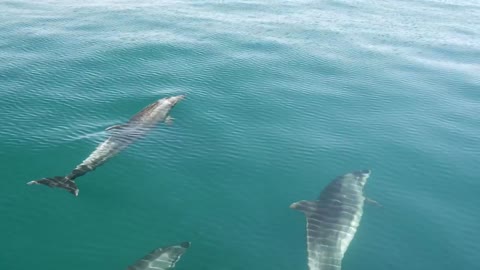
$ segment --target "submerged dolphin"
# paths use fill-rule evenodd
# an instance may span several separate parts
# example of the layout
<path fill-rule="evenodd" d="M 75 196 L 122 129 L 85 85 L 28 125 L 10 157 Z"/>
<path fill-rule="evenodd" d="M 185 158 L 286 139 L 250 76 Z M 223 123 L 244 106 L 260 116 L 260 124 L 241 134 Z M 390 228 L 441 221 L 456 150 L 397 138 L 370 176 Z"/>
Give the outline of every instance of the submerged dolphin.
<path fill-rule="evenodd" d="M 191 243 L 189 242 L 184 242 L 177 245 L 168 246 L 159 248 L 152 251 L 144 257 L 139 260 L 132 265 L 127 268 L 127 270 L 166 270 L 173 269 L 175 265 L 180 258 L 186 251 L 190 247 Z"/>
<path fill-rule="evenodd" d="M 93 170 L 101 165 L 124 149 L 136 140 L 144 135 L 158 123 L 163 121 L 168 123 L 173 120 L 169 115 L 170 110 L 181 100 L 184 98 L 184 94 L 160 99 L 146 107 L 141 111 L 136 114 L 125 124 L 112 126 L 106 129 L 111 132 L 111 136 L 101 143 L 97 147 L 92 153 L 67 176 L 57 176 L 28 182 L 29 185 L 36 184 L 42 184 L 51 187 L 63 188 L 78 197 L 79 190 L 73 180 Z"/>
<path fill-rule="evenodd" d="M 363 212 L 363 206 L 366 199 L 363 194 L 363 189 L 371 173 L 370 170 L 352 172 L 336 178 L 322 191 L 318 199 L 314 201 L 301 201 L 291 204 L 290 208 L 304 212 L 307 220 L 307 239 L 308 265 L 310 270 L 340 270 L 343 257 L 358 228 Z"/>

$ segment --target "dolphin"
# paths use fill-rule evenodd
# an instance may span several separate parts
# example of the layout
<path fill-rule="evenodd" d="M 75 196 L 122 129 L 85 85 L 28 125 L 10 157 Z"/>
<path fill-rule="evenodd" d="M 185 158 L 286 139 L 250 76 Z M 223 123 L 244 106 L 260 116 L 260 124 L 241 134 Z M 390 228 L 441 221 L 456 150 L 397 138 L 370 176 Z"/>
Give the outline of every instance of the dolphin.
<path fill-rule="evenodd" d="M 304 200 L 291 204 L 290 208 L 302 211 L 306 216 L 308 264 L 309 270 L 340 270 L 343 257 L 356 232 L 362 218 L 364 202 L 369 200 L 363 194 L 363 189 L 371 173 L 371 170 L 364 170 L 360 171 L 355 171 L 336 178 L 328 185 L 324 189 L 317 200 L 311 201 Z"/>
<path fill-rule="evenodd" d="M 190 247 L 191 243 L 189 242 L 182 242 L 180 244 L 162 247 L 154 250 L 127 268 L 127 270 L 168 270 L 173 269 L 180 258 L 186 251 Z"/>
<path fill-rule="evenodd" d="M 57 176 L 50 178 L 45 178 L 28 182 L 27 185 L 42 184 L 51 187 L 56 187 L 65 189 L 76 196 L 78 196 L 79 190 L 74 180 L 79 177 L 95 169 L 120 152 L 136 140 L 142 137 L 158 123 L 163 122 L 170 123 L 174 120 L 169 115 L 172 108 L 186 96 L 178 95 L 160 99 L 146 107 L 132 117 L 129 121 L 124 124 L 116 125 L 106 128 L 110 135 L 106 140 L 99 144 L 93 152 L 67 176 Z"/>

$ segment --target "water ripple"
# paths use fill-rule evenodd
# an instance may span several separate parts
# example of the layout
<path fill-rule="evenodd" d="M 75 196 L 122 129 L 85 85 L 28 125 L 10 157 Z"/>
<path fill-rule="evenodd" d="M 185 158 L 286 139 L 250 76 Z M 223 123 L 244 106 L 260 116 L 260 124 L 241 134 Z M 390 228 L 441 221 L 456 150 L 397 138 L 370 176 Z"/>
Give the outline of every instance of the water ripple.
<path fill-rule="evenodd" d="M 5 248 L 0 253 L 0 268 L 29 269 L 41 265 L 47 268 L 66 264 L 72 269 L 125 267 L 156 246 L 190 239 L 194 247 L 182 258 L 178 268 L 219 269 L 277 268 L 284 269 L 306 267 L 304 216 L 287 208 L 293 201 L 315 198 L 331 178 L 348 171 L 370 167 L 374 171 L 366 189 L 368 196 L 380 202 L 384 208 L 366 207 L 364 219 L 344 262 L 344 268 L 369 269 L 471 268 L 476 265 L 478 235 L 475 231 L 478 182 L 479 128 L 479 67 L 478 63 L 480 7 L 477 1 L 392 1 L 371 3 L 367 1 L 286 1 L 268 4 L 261 1 L 178 1 L 173 2 L 143 1 L 133 4 L 123 0 L 63 2 L 6 1 L 0 4 L 4 12 L 0 16 L 0 120 L 0 160 L 4 167 L 0 189 L 0 211 L 9 217 L 3 223 Z M 176 119 L 173 126 L 161 125 L 100 168 L 78 180 L 81 191 L 77 200 L 59 190 L 26 186 L 25 181 L 67 173 L 109 136 L 104 128 L 127 121 L 134 114 L 158 98 L 185 93 L 188 97 L 171 112 Z M 31 260 L 18 265 L 17 254 L 30 253 Z"/>

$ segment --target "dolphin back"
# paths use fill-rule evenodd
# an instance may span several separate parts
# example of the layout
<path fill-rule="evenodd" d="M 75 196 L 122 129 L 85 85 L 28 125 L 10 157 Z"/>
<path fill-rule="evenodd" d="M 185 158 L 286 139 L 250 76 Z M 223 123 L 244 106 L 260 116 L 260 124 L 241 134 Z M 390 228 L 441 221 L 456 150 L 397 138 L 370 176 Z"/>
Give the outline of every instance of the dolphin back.
<path fill-rule="evenodd" d="M 190 246 L 190 242 L 182 242 L 182 243 L 175 245 L 168 246 L 155 249 L 132 265 L 127 268 L 127 270 L 168 270 L 173 269 L 180 258 L 186 251 Z"/>
<path fill-rule="evenodd" d="M 304 213 L 306 217 L 308 265 L 310 270 L 340 270 L 343 258 L 356 232 L 361 220 L 365 198 L 363 194 L 363 188 L 370 174 L 370 170 L 363 170 L 350 173 L 338 177 L 332 181 L 321 193 L 317 200 L 307 201 L 301 201 L 293 203 L 290 208 L 298 210 Z"/>

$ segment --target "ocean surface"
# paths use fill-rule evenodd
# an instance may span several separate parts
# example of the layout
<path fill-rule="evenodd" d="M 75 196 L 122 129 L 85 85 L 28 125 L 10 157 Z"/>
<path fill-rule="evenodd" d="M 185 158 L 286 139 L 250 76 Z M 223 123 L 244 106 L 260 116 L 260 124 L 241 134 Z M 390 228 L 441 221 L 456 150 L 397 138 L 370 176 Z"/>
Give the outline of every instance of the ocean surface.
<path fill-rule="evenodd" d="M 476 0 L 352 1 L 330 0 L 318 1 L 0 1 L 0 269 L 45 269 L 92 270 L 123 269 L 155 248 L 190 240 L 192 245 L 176 266 L 179 270 L 307 269 L 305 215 L 288 207 L 292 202 L 315 199 L 323 188 L 336 176 L 364 168 L 373 170 L 364 192 L 383 206 L 366 205 L 361 225 L 343 260 L 343 270 L 404 269 L 480 269 L 480 3 Z M 187 97 L 172 110 L 173 125 L 161 125 L 101 167 L 77 180 L 80 191 L 78 198 L 60 189 L 26 185 L 27 181 L 67 174 L 109 136 L 104 128 L 122 123 L 156 99 L 184 93 Z"/>

